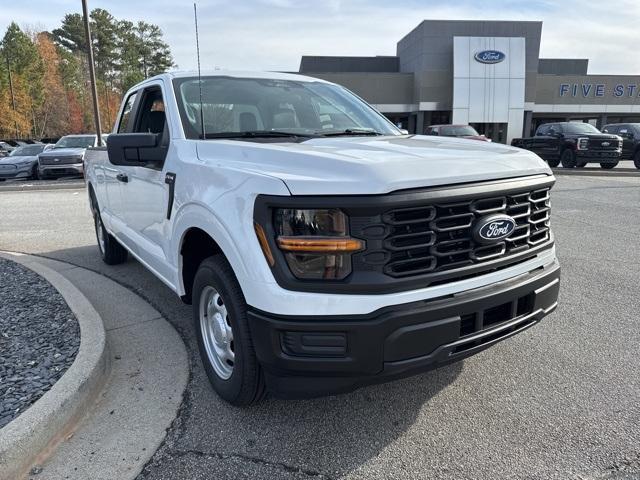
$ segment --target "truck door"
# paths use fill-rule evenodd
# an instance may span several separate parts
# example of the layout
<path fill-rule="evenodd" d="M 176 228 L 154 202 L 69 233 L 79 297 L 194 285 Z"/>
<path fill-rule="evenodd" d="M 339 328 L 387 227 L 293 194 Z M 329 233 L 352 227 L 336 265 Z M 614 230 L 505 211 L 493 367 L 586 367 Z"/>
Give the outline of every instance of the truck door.
<path fill-rule="evenodd" d="M 561 126 L 558 124 L 549 124 L 547 129 L 545 130 L 544 135 L 540 137 L 539 151 L 539 155 L 546 160 L 559 158 L 560 154 L 560 150 L 562 130 Z"/>
<path fill-rule="evenodd" d="M 543 153 L 545 143 L 547 140 L 547 135 L 549 128 L 549 124 L 545 125 L 540 125 L 536 131 L 534 136 L 530 140 L 530 147 L 529 149 L 543 158 L 544 158 L 544 151 Z"/>
<path fill-rule="evenodd" d="M 140 92 L 140 97 L 130 133 L 154 133 L 160 136 L 157 147 L 139 150 L 147 156 L 137 164 L 119 167 L 124 178 L 120 183 L 122 207 L 126 228 L 121 240 L 150 267 L 167 280 L 172 280 L 172 274 L 168 266 L 165 250 L 171 237 L 168 230 L 167 211 L 169 202 L 170 188 L 164 166 L 169 146 L 170 131 L 166 116 L 162 84 L 158 83 L 147 87 Z"/>
<path fill-rule="evenodd" d="M 121 183 L 118 179 L 122 167 L 106 162 L 103 168 L 104 178 L 103 188 L 105 196 L 107 200 L 104 205 L 107 214 L 104 219 L 109 228 L 116 237 L 120 237 L 120 232 L 124 222 L 124 218 L 121 197 Z M 117 133 L 126 133 L 131 120 L 131 114 L 136 104 L 137 92 L 133 92 L 127 97 L 118 125 Z M 99 192 L 99 198 L 103 195 Z"/>

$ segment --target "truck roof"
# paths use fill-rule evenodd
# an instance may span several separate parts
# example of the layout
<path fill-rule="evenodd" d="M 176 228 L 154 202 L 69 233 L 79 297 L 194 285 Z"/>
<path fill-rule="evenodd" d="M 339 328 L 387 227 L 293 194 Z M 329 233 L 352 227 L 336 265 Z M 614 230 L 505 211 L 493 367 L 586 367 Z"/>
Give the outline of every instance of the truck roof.
<path fill-rule="evenodd" d="M 294 73 L 271 72 L 257 71 L 243 71 L 221 70 L 215 70 L 211 71 L 201 71 L 201 77 L 210 77 L 214 76 L 240 78 L 254 78 L 280 80 L 289 80 L 307 82 L 314 82 L 331 83 L 324 80 Z M 153 79 L 162 78 L 172 79 L 174 78 L 195 77 L 199 76 L 197 71 L 170 71 L 145 80 L 145 82 Z"/>

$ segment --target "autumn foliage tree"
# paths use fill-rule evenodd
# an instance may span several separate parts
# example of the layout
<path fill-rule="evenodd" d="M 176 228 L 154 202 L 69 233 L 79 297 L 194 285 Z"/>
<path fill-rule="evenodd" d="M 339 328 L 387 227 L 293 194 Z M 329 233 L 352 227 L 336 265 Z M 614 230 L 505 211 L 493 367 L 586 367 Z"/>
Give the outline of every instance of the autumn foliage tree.
<path fill-rule="evenodd" d="M 63 16 L 60 27 L 48 32 L 38 32 L 28 35 L 15 22 L 10 24 L 0 42 L 0 138 L 32 138 L 55 137 L 71 133 L 91 132 L 94 127 L 83 22 L 81 14 L 74 13 Z M 105 9 L 94 9 L 90 14 L 95 65 L 102 124 L 105 132 L 112 128 L 122 95 L 130 86 L 144 79 L 172 68 L 174 64 L 169 47 L 164 41 L 159 27 L 142 21 L 135 23 L 128 20 L 118 20 Z"/>

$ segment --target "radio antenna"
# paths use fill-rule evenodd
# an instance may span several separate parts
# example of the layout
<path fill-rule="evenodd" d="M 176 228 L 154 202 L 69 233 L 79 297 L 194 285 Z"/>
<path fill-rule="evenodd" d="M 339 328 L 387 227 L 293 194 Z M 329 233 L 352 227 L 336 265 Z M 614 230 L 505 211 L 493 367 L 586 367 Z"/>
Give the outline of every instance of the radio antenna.
<path fill-rule="evenodd" d="M 194 18 L 195 22 L 196 44 L 197 56 L 198 78 L 199 92 L 200 112 L 200 116 L 202 132 L 202 139 L 206 139 L 206 134 L 205 130 L 204 117 L 202 97 L 202 91 L 201 68 L 200 59 L 199 40 L 198 25 L 197 6 L 194 1 Z"/>

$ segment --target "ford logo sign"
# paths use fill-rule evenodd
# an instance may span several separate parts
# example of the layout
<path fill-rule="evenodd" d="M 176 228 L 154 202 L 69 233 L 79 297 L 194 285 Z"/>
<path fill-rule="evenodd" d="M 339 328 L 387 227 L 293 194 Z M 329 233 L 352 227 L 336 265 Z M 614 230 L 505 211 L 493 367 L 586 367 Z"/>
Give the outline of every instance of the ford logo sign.
<path fill-rule="evenodd" d="M 601 146 L 606 147 L 606 146 L 610 146 L 610 142 L 604 141 L 602 143 L 601 141 Z"/>
<path fill-rule="evenodd" d="M 506 57 L 505 53 L 495 50 L 486 50 L 475 53 L 474 57 L 476 61 L 486 64 L 494 64 L 502 62 Z"/>
<path fill-rule="evenodd" d="M 498 242 L 510 236 L 516 228 L 516 223 L 514 219 L 509 216 L 502 214 L 497 214 L 480 218 L 473 227 L 472 234 L 475 241 L 482 244 L 489 244 Z"/>

